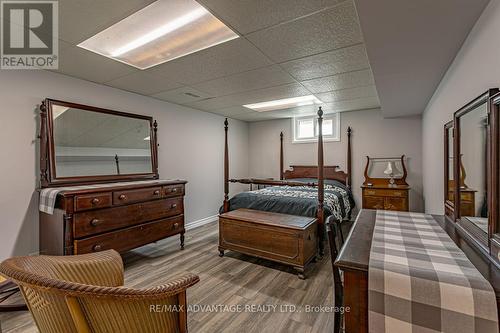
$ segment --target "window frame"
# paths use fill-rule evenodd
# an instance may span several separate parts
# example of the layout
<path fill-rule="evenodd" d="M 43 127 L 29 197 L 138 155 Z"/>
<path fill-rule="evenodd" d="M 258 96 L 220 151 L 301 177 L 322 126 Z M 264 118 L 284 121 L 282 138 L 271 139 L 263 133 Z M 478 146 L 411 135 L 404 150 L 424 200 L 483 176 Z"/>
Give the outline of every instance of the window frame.
<path fill-rule="evenodd" d="M 292 118 L 293 143 L 310 143 L 317 142 L 318 138 L 316 134 L 318 129 L 318 125 L 317 116 L 302 116 Z M 332 120 L 332 131 L 337 135 L 323 135 L 323 141 L 326 142 L 328 141 L 337 142 L 341 141 L 340 126 L 341 117 L 339 111 L 338 113 L 327 114 L 323 117 L 323 121 L 328 120 Z M 303 120 L 307 120 L 312 118 L 313 120 L 314 129 L 313 127 L 314 137 L 310 138 L 298 139 L 298 121 Z"/>

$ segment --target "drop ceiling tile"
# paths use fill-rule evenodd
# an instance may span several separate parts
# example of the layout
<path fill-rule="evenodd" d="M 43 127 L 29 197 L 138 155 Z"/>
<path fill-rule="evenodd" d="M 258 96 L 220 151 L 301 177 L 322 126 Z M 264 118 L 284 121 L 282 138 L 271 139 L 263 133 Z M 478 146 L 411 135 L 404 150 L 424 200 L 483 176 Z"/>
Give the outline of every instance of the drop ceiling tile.
<path fill-rule="evenodd" d="M 354 111 L 359 110 L 371 109 L 380 107 L 380 103 L 378 97 L 367 97 L 369 98 L 364 98 L 327 103 L 323 104 L 322 107 L 325 113 L 338 112 Z"/>
<path fill-rule="evenodd" d="M 266 29 L 245 36 L 263 52 L 272 59 L 277 62 L 282 62 L 312 55 L 327 51 L 341 48 L 360 43 L 363 41 L 362 35 L 355 8 L 352 1 L 347 1 L 327 10 L 303 18 Z"/>
<path fill-rule="evenodd" d="M 243 121 L 249 122 L 258 121 L 256 117 L 252 114 L 238 114 L 240 115 L 235 115 L 230 117 L 230 118 Z"/>
<path fill-rule="evenodd" d="M 157 75 L 153 75 L 142 71 L 137 71 L 127 75 L 105 83 L 106 85 L 125 90 L 145 95 L 149 95 L 157 93 L 163 91 L 169 90 L 180 87 L 181 85 L 173 80 L 168 78 Z"/>
<path fill-rule="evenodd" d="M 315 94 L 315 96 L 323 102 L 327 103 L 336 101 L 356 99 L 360 98 L 373 97 L 378 97 L 375 85 L 369 85 L 371 86 L 351 88 L 322 93 Z"/>
<path fill-rule="evenodd" d="M 233 106 L 241 106 L 245 104 L 255 103 L 273 100 L 309 95 L 311 93 L 298 83 L 289 84 L 251 91 L 218 97 L 187 104 L 189 106 L 203 110 L 208 111 L 225 108 Z"/>
<path fill-rule="evenodd" d="M 193 85 L 196 88 L 209 93 L 215 96 L 222 96 L 241 92 L 291 83 L 295 82 L 294 79 L 277 65 L 261 68 L 209 81 Z"/>
<path fill-rule="evenodd" d="M 59 29 L 60 39 L 74 44 L 75 45 L 103 30 L 155 1 L 155 0 L 94 0 L 77 1 L 73 0 L 61 0 L 59 3 Z"/>
<path fill-rule="evenodd" d="M 147 72 L 156 73 L 168 77 L 175 77 L 178 82 L 189 85 L 238 73 L 262 67 L 272 65 L 271 61 L 264 56 L 258 49 L 246 40 L 242 38 L 238 38 L 228 42 L 194 53 L 154 67 L 147 70 Z"/>
<path fill-rule="evenodd" d="M 186 86 L 184 86 L 179 88 L 167 91 L 161 92 L 151 96 L 162 100 L 171 102 L 179 104 L 183 104 L 190 103 L 211 97 L 211 95 L 196 89 Z"/>
<path fill-rule="evenodd" d="M 278 24 L 299 17 L 306 15 L 337 4 L 346 0 L 243 0 L 199 0 L 199 2 L 208 8 L 219 18 L 237 30 L 240 34 L 245 34 Z"/>
<path fill-rule="evenodd" d="M 369 109 L 378 108 L 380 107 L 380 103 L 377 97 L 368 97 L 366 98 L 362 98 L 350 100 L 340 101 L 328 103 L 322 103 L 321 106 L 325 114 L 330 113 L 351 111 Z M 294 107 L 289 109 L 265 112 L 258 112 L 256 113 L 264 114 L 269 117 L 302 116 L 311 115 L 316 115 L 318 110 L 319 105 L 308 105 L 306 106 Z"/>
<path fill-rule="evenodd" d="M 283 63 L 280 66 L 298 80 L 305 80 L 359 70 L 370 68 L 369 62 L 364 44 L 359 44 L 357 45 L 348 47 L 319 54 Z"/>
<path fill-rule="evenodd" d="M 270 120 L 282 118 L 290 118 L 293 116 L 290 112 L 286 112 L 286 113 L 281 112 L 280 115 L 272 114 L 268 114 L 265 112 L 260 113 L 258 112 L 252 112 L 250 113 L 233 115 L 231 118 L 240 120 L 248 122 L 253 122 Z"/>
<path fill-rule="evenodd" d="M 217 109 L 211 112 L 215 113 L 229 117 L 233 117 L 232 116 L 244 114 L 255 113 L 255 111 L 246 108 L 242 106 L 236 106 L 232 107 L 219 109 Z"/>
<path fill-rule="evenodd" d="M 315 94 L 320 93 L 343 89 L 374 85 L 374 81 L 373 76 L 370 69 L 360 71 L 352 72 L 321 78 L 304 81 L 301 82 L 305 87 Z"/>
<path fill-rule="evenodd" d="M 96 54 L 92 52 L 73 46 L 67 47 L 60 47 L 59 54 L 59 68 L 56 72 L 98 83 L 104 83 L 131 73 L 139 71 L 132 67 Z"/>

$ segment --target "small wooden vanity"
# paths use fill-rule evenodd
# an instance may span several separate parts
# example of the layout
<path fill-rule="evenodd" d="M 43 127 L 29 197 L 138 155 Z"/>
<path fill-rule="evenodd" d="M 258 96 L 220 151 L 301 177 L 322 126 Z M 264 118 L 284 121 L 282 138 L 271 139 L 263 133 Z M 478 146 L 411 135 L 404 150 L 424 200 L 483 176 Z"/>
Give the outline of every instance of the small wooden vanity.
<path fill-rule="evenodd" d="M 399 158 L 375 158 L 367 156 L 367 160 L 364 173 L 365 179 L 361 187 L 362 191 L 362 208 L 367 209 L 401 211 L 409 211 L 409 198 L 410 186 L 406 183 L 407 173 L 405 162 L 405 157 L 404 155 Z M 369 172 L 376 162 L 389 162 L 388 167 L 391 172 L 393 167 L 396 171 L 395 162 L 399 163 L 402 170 L 401 175 L 388 178 L 374 177 L 370 176 Z"/>
<path fill-rule="evenodd" d="M 392 186 L 384 185 L 378 185 L 370 186 L 362 185 L 362 208 L 369 209 L 389 210 L 400 211 L 409 211 L 409 195 L 410 187 L 406 185 L 396 185 Z"/>

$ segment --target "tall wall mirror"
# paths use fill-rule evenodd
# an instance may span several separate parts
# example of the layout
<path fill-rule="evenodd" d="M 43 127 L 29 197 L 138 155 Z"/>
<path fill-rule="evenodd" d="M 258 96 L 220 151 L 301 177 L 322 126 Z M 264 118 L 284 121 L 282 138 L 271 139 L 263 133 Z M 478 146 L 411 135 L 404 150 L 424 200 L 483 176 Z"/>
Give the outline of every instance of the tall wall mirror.
<path fill-rule="evenodd" d="M 453 150 L 454 146 L 453 141 L 454 137 L 453 133 L 454 129 L 453 122 L 452 120 L 444 125 L 444 181 L 445 179 L 444 188 L 444 194 L 445 214 L 453 219 L 454 217 L 454 187 L 455 183 L 454 178 L 454 166 L 453 162 L 454 158 L 454 154 Z"/>
<path fill-rule="evenodd" d="M 491 236 L 490 241 L 490 251 L 491 257 L 495 259 L 497 263 L 500 263 L 500 93 L 492 97 L 493 108 L 490 119 L 491 128 L 491 150 L 492 154 L 491 161 L 492 159 L 491 170 L 491 197 L 490 201 L 492 209 L 490 213 L 492 222 L 489 231 Z"/>
<path fill-rule="evenodd" d="M 41 154 L 42 186 L 122 180 L 157 179 L 156 127 L 151 117 L 126 113 L 56 100 L 47 99 L 42 104 L 41 109 L 42 113 L 41 144 Z"/>
<path fill-rule="evenodd" d="M 489 238 L 489 227 L 492 217 L 490 213 L 491 187 L 491 175 L 489 171 L 492 160 L 490 151 L 491 143 L 490 113 L 493 107 L 491 98 L 498 90 L 492 89 L 474 100 L 455 113 L 454 125 L 456 135 L 454 139 L 454 174 L 453 179 L 458 181 L 454 181 L 455 217 L 459 226 L 481 246 L 484 250 L 488 250 Z"/>

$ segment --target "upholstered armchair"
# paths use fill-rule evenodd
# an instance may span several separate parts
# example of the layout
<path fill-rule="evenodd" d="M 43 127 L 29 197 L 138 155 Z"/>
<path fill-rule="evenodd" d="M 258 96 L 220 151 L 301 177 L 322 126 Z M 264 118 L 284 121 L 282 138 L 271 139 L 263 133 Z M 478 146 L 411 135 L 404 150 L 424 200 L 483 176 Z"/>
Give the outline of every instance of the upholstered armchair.
<path fill-rule="evenodd" d="M 200 281 L 198 276 L 190 274 L 174 279 L 164 285 L 145 289 L 135 289 L 124 287 L 124 270 L 120 255 L 113 250 L 90 254 L 71 256 L 47 256 L 17 257 L 6 260 L 0 264 L 0 273 L 16 282 L 21 290 L 40 332 L 45 333 L 78 333 L 169 332 L 187 332 L 186 289 Z"/>

